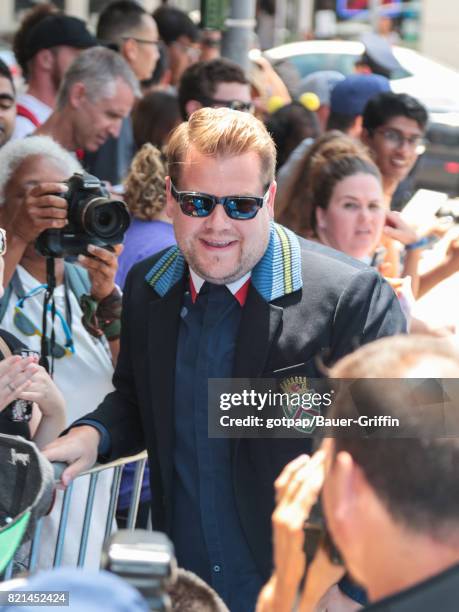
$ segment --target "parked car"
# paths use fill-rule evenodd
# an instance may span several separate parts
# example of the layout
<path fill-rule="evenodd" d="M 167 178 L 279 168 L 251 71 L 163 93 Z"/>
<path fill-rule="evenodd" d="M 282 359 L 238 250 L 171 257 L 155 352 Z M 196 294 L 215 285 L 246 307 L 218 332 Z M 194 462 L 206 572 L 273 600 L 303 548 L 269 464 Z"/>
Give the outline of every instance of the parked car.
<path fill-rule="evenodd" d="M 406 93 L 420 100 L 428 109 L 430 118 L 427 135 L 428 144 L 426 151 L 417 165 L 414 180 L 416 186 L 442 191 L 454 196 L 459 196 L 459 73 L 410 49 L 394 45 L 393 52 L 401 66 L 400 70 L 393 74 L 391 81 L 391 89 L 398 93 Z M 321 40 L 290 43 L 265 51 L 264 55 L 280 73 L 287 67 L 287 73 L 293 67 L 300 78 L 318 70 L 336 70 L 346 75 L 353 73 L 355 63 L 364 51 L 363 43 L 356 41 L 337 41 Z"/>

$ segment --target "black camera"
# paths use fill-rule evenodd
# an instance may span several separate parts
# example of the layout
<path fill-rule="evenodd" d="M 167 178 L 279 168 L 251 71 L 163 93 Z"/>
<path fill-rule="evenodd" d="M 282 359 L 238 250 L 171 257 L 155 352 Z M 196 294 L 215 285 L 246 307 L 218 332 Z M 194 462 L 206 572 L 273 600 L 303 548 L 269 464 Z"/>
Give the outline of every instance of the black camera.
<path fill-rule="evenodd" d="M 49 257 L 62 257 L 87 253 L 87 246 L 91 244 L 102 247 L 111 247 L 122 242 L 125 233 L 130 223 L 130 214 L 124 201 L 112 199 L 104 186 L 98 178 L 86 173 L 75 173 L 66 183 L 68 187 L 68 192 L 61 194 L 57 194 L 65 199 L 68 204 L 68 224 L 62 229 L 47 229 L 36 240 L 35 247 L 41 255 Z"/>

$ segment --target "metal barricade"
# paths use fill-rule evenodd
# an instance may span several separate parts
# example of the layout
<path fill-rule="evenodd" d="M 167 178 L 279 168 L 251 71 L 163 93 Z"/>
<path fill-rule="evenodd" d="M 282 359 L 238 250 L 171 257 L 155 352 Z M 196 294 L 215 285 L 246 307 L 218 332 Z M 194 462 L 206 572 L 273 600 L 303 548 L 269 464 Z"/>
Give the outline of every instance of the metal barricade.
<path fill-rule="evenodd" d="M 87 475 L 90 477 L 79 546 L 78 557 L 76 567 L 84 567 L 88 543 L 91 530 L 91 520 L 97 484 L 100 473 L 106 470 L 113 469 L 113 478 L 111 486 L 107 515 L 105 524 L 104 541 L 108 538 L 112 531 L 117 505 L 123 467 L 129 463 L 136 463 L 133 489 L 129 506 L 126 528 L 131 530 L 135 527 L 141 492 L 144 471 L 147 460 L 147 453 L 144 451 L 136 455 L 119 459 L 106 464 L 97 464 L 92 468 L 80 474 L 77 479 Z M 62 565 L 62 558 L 74 484 L 73 481 L 66 489 L 64 493 L 57 537 L 54 553 L 53 568 Z M 47 517 L 43 517 L 37 523 L 30 549 L 26 566 L 30 572 L 34 572 L 37 568 L 43 522 Z M 67 466 L 60 463 L 54 463 L 56 485 L 58 485 L 62 473 Z M 14 559 L 5 570 L 3 579 L 8 580 L 13 576 Z"/>

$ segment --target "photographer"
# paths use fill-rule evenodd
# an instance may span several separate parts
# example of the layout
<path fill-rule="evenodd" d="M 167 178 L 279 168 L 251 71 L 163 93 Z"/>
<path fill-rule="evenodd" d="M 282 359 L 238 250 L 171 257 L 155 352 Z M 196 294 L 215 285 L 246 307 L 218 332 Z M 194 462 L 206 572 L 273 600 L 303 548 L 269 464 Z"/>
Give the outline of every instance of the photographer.
<path fill-rule="evenodd" d="M 257 612 L 291 612 L 295 603 L 296 595 L 306 563 L 303 551 L 304 535 L 303 526 L 322 489 L 322 504 L 328 529 L 352 577 L 365 588 L 372 604 L 364 609 L 376 612 L 422 612 L 436 609 L 446 612 L 456 611 L 459 588 L 459 499 L 457 483 L 458 437 L 436 437 L 425 425 L 427 413 L 423 412 L 419 437 L 399 438 L 355 435 L 325 439 L 321 449 L 310 459 L 304 455 L 289 463 L 276 482 L 277 508 L 273 515 L 275 559 L 275 572 L 260 594 Z M 399 378 L 459 378 L 459 355 L 448 341 L 421 336 L 402 336 L 375 341 L 343 359 L 330 371 L 333 378 L 348 379 L 380 378 L 388 375 Z M 353 397 L 355 407 L 360 414 L 368 414 L 368 406 L 383 407 L 385 413 L 395 418 L 418 413 L 413 409 L 419 406 L 409 402 L 405 393 L 391 394 L 390 403 L 372 393 L 375 381 L 368 381 L 363 393 Z M 299 606 L 300 611 L 332 612 L 353 609 L 334 586 L 316 607 L 312 604 L 309 582 L 314 580 L 314 561 L 309 571 Z M 348 402 L 336 402 L 330 417 L 349 417 Z M 443 403 L 430 397 L 426 405 L 441 413 Z"/>
<path fill-rule="evenodd" d="M 47 280 L 46 259 L 36 251 L 34 244 L 37 237 L 46 229 L 62 229 L 67 223 L 67 200 L 58 195 L 69 191 L 65 181 L 81 168 L 73 156 L 48 137 L 33 137 L 11 142 L 0 151 L 0 217 L 9 237 L 9 248 L 5 258 L 5 295 L 0 304 L 1 326 L 15 335 L 32 349 L 40 351 L 42 340 L 43 303 Z M 47 324 L 47 338 L 54 327 L 55 340 L 51 359 L 54 363 L 54 379 L 66 399 L 66 425 L 82 416 L 90 405 L 95 407 L 112 388 L 112 358 L 116 358 L 119 331 L 120 297 L 113 283 L 117 267 L 117 255 L 102 248 L 89 246 L 90 257 L 80 255 L 79 259 L 88 272 L 78 265 L 65 263 L 63 259 L 55 258 L 56 287 L 54 294 L 56 313 L 53 322 L 49 312 Z M 100 475 L 93 514 L 92 527 L 94 538 L 90 538 L 87 559 L 97 567 L 102 542 L 112 476 L 111 471 Z M 68 527 L 63 563 L 75 563 L 80 537 L 84 506 L 73 503 Z M 41 567 L 51 565 L 54 541 L 57 530 L 59 514 L 57 509 L 45 522 L 40 563 Z M 85 501 L 88 483 L 87 477 L 79 480 L 73 494 Z"/>

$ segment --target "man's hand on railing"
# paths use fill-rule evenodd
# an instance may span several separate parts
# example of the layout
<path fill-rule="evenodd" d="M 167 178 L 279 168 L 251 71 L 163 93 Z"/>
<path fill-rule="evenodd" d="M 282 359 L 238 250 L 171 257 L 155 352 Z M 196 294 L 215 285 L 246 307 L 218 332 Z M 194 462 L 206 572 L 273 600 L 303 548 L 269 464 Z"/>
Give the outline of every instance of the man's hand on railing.
<path fill-rule="evenodd" d="M 50 462 L 64 462 L 68 464 L 68 468 L 64 470 L 61 480 L 65 487 L 81 473 L 89 469 L 96 463 L 100 438 L 100 433 L 93 427 L 86 425 L 82 425 L 71 429 L 65 436 L 58 438 L 49 444 L 43 449 L 43 453 Z"/>

